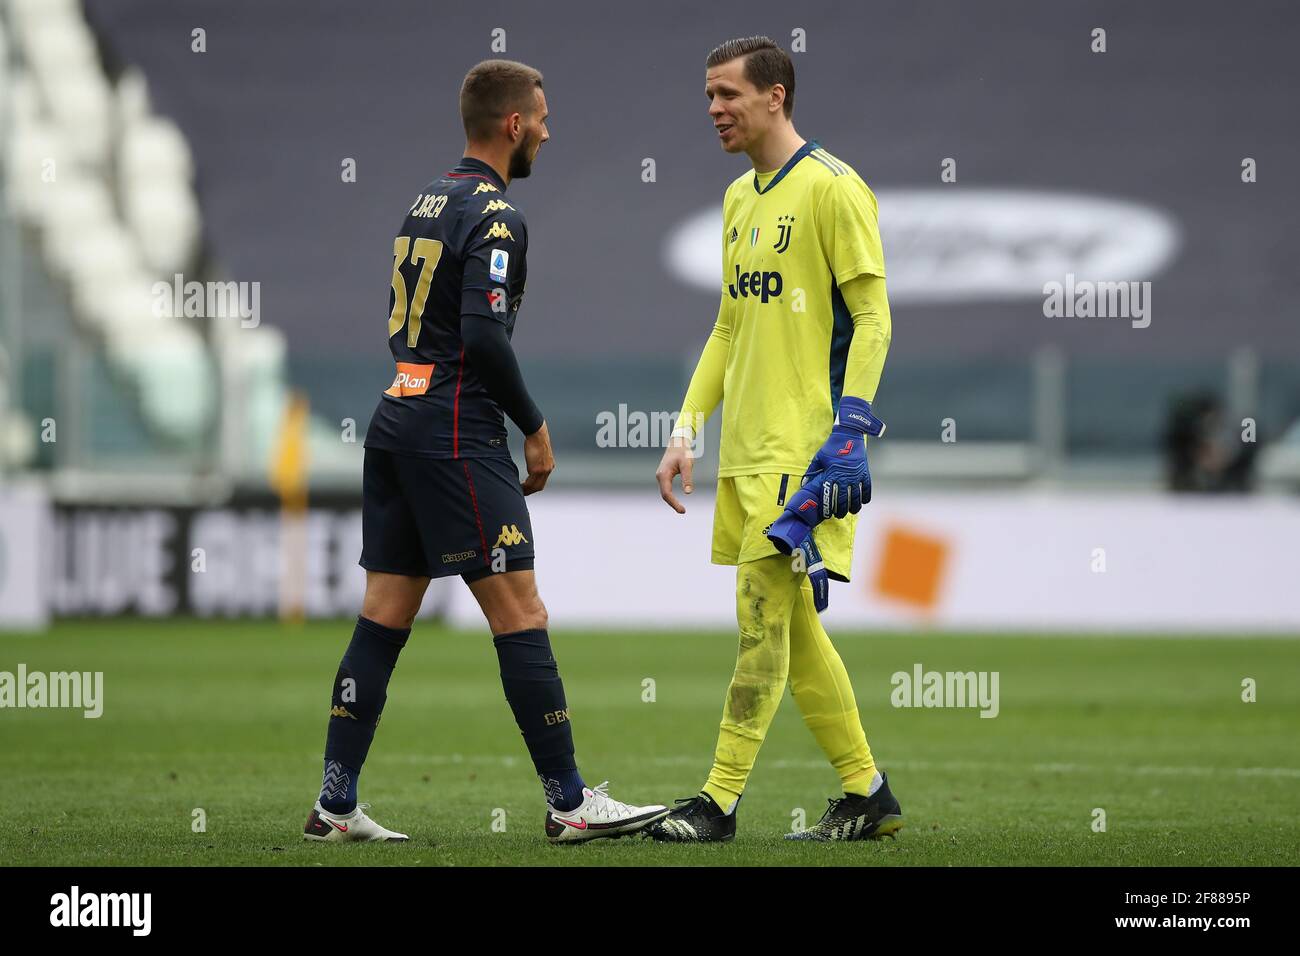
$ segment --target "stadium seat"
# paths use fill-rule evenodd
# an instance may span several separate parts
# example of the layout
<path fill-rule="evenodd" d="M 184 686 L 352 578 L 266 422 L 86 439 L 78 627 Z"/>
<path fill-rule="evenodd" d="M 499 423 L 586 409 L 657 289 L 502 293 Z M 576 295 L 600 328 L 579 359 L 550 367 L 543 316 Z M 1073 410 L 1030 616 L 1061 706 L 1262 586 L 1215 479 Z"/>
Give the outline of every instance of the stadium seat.
<path fill-rule="evenodd" d="M 86 233 L 106 226 L 115 220 L 112 198 L 104 184 L 95 177 L 77 175 L 68 169 L 56 184 L 48 189 L 48 195 L 39 213 L 38 222 L 42 229 L 42 246 L 47 262 L 56 274 L 65 278 L 84 266 L 81 248 L 82 238 Z"/>
<path fill-rule="evenodd" d="M 150 268 L 162 276 L 170 276 L 189 268 L 197 250 L 200 231 L 200 212 L 192 190 L 181 180 L 173 178 L 155 179 L 136 178 L 127 183 L 122 196 L 126 220 L 135 236 L 145 261 Z"/>
<path fill-rule="evenodd" d="M 119 77 L 114 92 L 116 103 L 116 121 L 119 128 L 125 130 L 148 118 L 151 108 L 147 79 L 141 70 L 128 66 Z"/>
<path fill-rule="evenodd" d="M 214 411 L 216 380 L 212 363 L 201 337 L 188 326 L 168 319 L 156 319 L 146 316 L 118 323 L 107 330 L 106 341 L 109 355 L 114 364 L 131 376 L 137 388 L 142 409 L 151 424 L 177 442 L 188 442 L 202 437 Z"/>
<path fill-rule="evenodd" d="M 73 157 L 80 163 L 98 170 L 106 165 L 109 150 L 111 114 L 109 108 L 111 101 L 108 88 L 100 75 L 87 71 L 60 74 L 46 78 L 42 88 L 52 114 L 58 124 L 65 130 L 76 132 L 69 139 Z"/>
<path fill-rule="evenodd" d="M 191 321 L 172 315 L 170 301 L 159 311 L 152 289 L 192 265 L 201 233 L 201 214 L 191 186 L 194 168 L 188 145 L 173 122 L 151 115 L 147 84 L 139 70 L 127 70 L 114 88 L 100 65 L 97 46 L 77 0 L 8 0 L 5 25 L 19 45 L 15 70 L 0 69 L 10 111 L 4 158 L 16 187 L 7 191 L 18 219 L 35 230 L 48 273 L 63 282 L 76 320 L 101 337 L 107 362 L 136 389 L 142 414 L 151 429 L 178 443 L 191 443 L 208 432 L 216 410 L 215 363 L 204 337 Z M 284 359 L 281 354 L 270 363 L 252 363 L 280 375 Z M 8 53 L 5 34 L 0 34 L 0 58 Z M 252 341 L 247 335 L 232 341 L 232 348 Z"/>
<path fill-rule="evenodd" d="M 153 277 L 134 260 L 129 263 L 123 262 L 117 271 L 75 283 L 73 289 L 73 303 L 77 311 L 91 327 L 103 331 L 121 322 L 144 317 L 155 317 L 152 293 Z M 164 315 L 159 318 L 165 321 L 170 320 L 170 316 Z"/>
<path fill-rule="evenodd" d="M 43 180 L 43 172 L 47 162 L 53 161 L 56 173 L 66 152 L 62 137 L 53 125 L 34 119 L 28 120 L 16 109 L 13 135 L 8 145 L 8 167 L 14 188 L 8 190 L 10 204 L 21 221 L 33 225 L 41 220 L 44 207 L 54 196 L 57 191 L 52 184 Z"/>
<path fill-rule="evenodd" d="M 174 124 L 164 119 L 150 116 L 131 123 L 123 130 L 118 152 L 119 174 L 123 182 L 169 178 L 188 183 L 193 180 L 193 164 L 189 148 L 183 136 Z"/>

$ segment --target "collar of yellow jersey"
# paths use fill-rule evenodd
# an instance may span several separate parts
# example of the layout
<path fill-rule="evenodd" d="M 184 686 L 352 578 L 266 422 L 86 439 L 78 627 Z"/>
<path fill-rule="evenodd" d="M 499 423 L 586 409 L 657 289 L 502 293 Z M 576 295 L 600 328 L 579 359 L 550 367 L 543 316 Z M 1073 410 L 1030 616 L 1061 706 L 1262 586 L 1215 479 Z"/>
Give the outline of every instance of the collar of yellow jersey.
<path fill-rule="evenodd" d="M 754 175 L 753 185 L 756 192 L 761 195 L 773 189 L 799 161 L 816 149 L 821 148 L 819 143 L 814 140 L 809 140 L 796 151 L 765 187 L 760 186 L 757 170 Z"/>

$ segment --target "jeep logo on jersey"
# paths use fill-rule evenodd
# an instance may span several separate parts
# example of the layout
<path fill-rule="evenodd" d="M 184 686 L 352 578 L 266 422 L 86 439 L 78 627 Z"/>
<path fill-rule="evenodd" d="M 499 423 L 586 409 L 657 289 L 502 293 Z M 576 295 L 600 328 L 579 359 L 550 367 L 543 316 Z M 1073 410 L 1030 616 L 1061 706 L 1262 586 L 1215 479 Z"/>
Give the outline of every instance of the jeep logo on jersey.
<path fill-rule="evenodd" d="M 728 291 L 733 299 L 739 296 L 761 296 L 762 303 L 767 303 L 770 297 L 780 297 L 783 287 L 783 279 L 779 272 L 758 271 L 742 273 L 737 264 L 735 282 L 728 285 Z"/>
<path fill-rule="evenodd" d="M 492 225 L 483 238 L 486 239 L 507 239 L 514 240 L 513 236 L 504 222 L 497 220 Z"/>
<path fill-rule="evenodd" d="M 385 390 L 385 394 L 396 397 L 403 397 L 424 394 L 428 391 L 434 364 L 397 363 L 397 373 L 391 386 Z"/>

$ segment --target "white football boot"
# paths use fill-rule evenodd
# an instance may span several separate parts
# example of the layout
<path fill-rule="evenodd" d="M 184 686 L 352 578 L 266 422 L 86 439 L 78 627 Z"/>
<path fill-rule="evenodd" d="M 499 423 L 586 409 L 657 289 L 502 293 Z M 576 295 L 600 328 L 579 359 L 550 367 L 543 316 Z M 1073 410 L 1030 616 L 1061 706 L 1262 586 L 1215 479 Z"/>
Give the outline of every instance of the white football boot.
<path fill-rule="evenodd" d="M 368 803 L 358 804 L 350 814 L 340 815 L 327 812 L 318 801 L 308 818 L 304 831 L 304 840 L 323 842 L 375 842 L 379 841 L 398 842 L 410 840 L 407 835 L 386 829 L 368 817 L 364 810 L 370 807 Z"/>
<path fill-rule="evenodd" d="M 545 834 L 551 843 L 578 843 L 600 838 L 615 838 L 639 831 L 667 814 L 669 809 L 663 805 L 635 806 L 612 799 L 607 792 L 608 780 L 595 788 L 583 788 L 584 802 L 572 811 L 559 811 L 549 805 L 545 820 Z"/>

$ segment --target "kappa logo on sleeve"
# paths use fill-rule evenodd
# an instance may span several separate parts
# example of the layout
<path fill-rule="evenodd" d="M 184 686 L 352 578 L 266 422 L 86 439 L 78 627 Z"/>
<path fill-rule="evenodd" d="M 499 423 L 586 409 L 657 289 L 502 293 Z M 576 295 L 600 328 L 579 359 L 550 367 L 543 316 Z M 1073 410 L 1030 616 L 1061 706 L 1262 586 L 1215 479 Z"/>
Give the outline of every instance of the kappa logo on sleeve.
<path fill-rule="evenodd" d="M 491 279 L 496 281 L 505 282 L 507 278 L 509 259 L 509 253 L 501 249 L 495 249 L 491 252 L 489 273 Z"/>
<path fill-rule="evenodd" d="M 514 238 L 505 222 L 500 220 L 495 220 L 492 224 L 488 231 L 483 237 L 483 239 L 509 239 L 514 242 Z"/>

